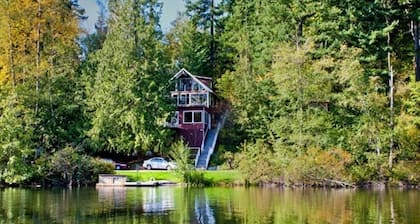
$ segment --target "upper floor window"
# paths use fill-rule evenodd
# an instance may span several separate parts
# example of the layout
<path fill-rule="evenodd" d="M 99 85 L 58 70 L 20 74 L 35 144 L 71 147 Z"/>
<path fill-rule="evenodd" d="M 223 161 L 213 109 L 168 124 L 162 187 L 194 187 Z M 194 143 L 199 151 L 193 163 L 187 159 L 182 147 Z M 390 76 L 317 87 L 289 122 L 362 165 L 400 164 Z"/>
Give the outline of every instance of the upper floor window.
<path fill-rule="evenodd" d="M 177 90 L 180 91 L 190 91 L 192 87 L 192 79 L 190 78 L 182 78 L 177 80 Z"/>
<path fill-rule="evenodd" d="M 190 78 L 181 78 L 177 80 L 176 85 L 176 90 L 179 91 L 200 91 L 205 89 L 197 82 Z"/>

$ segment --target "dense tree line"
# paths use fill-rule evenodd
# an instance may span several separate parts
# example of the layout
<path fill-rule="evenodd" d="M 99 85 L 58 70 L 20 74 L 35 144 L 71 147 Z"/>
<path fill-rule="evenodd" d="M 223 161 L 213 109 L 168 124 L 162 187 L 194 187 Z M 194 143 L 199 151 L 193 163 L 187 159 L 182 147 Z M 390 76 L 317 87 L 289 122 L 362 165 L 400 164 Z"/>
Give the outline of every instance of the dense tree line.
<path fill-rule="evenodd" d="M 78 27 L 79 21 L 86 18 L 76 0 L 0 0 L 0 183 L 17 184 L 30 182 L 41 176 L 56 179 L 59 172 L 67 174 L 61 180 L 62 185 L 83 181 L 77 174 L 92 166 L 60 166 L 62 157 L 77 163 L 91 160 L 84 156 L 104 151 L 132 155 L 140 155 L 149 150 L 166 154 L 173 140 L 170 130 L 162 125 L 175 109 L 168 96 L 171 87 L 170 78 L 178 69 L 185 67 L 194 74 L 210 76 L 216 79 L 217 94 L 226 100 L 229 119 L 221 135 L 218 151 L 213 159 L 215 164 L 226 163 L 243 171 L 251 182 L 280 180 L 291 183 L 303 182 L 322 183 L 327 182 L 402 181 L 418 183 L 420 170 L 418 157 L 420 153 L 420 84 L 414 80 L 418 53 L 418 23 L 420 14 L 417 1 L 368 1 L 254 0 L 208 0 L 186 1 L 186 12 L 174 21 L 172 29 L 167 34 L 162 33 L 159 23 L 162 7 L 158 0 L 110 0 L 108 6 L 101 5 L 95 34 L 87 34 Z"/>
<path fill-rule="evenodd" d="M 225 46 L 236 52 L 233 69 L 226 71 L 219 80 L 219 92 L 232 104 L 231 127 L 227 132 L 237 132 L 235 139 L 238 152 L 238 166 L 246 171 L 252 181 L 269 180 L 279 177 L 286 182 L 323 182 L 331 180 L 351 181 L 388 180 L 418 181 L 419 163 L 419 128 L 416 116 L 407 104 L 420 105 L 413 97 L 418 89 L 418 83 L 414 82 L 414 68 L 413 25 L 420 17 L 414 1 L 257 1 L 230 1 L 231 11 L 226 21 L 223 36 Z M 224 144 L 229 145 L 229 137 Z"/>

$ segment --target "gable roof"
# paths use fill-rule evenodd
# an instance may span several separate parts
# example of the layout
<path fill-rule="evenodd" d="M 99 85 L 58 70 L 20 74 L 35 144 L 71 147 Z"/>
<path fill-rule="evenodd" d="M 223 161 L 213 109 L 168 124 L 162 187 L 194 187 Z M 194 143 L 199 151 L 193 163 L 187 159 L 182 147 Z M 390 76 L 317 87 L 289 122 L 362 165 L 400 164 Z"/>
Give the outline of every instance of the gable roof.
<path fill-rule="evenodd" d="M 171 80 L 178 79 L 181 75 L 185 75 L 184 74 L 189 76 L 195 81 L 201 85 L 204 89 L 214 94 L 213 90 L 211 89 L 205 84 L 201 81 L 200 82 L 199 78 L 212 80 L 212 79 L 208 77 L 196 76 L 193 75 L 184 68 L 183 68 L 171 78 Z"/>

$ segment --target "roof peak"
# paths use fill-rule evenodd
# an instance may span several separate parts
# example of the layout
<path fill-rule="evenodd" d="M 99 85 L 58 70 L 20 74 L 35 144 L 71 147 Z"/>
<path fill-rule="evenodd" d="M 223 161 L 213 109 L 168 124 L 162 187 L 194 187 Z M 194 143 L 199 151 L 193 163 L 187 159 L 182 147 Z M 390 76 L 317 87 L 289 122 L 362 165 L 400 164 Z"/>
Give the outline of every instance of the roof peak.
<path fill-rule="evenodd" d="M 202 86 L 208 91 L 212 93 L 214 93 L 212 89 L 211 89 L 205 84 L 201 81 L 198 79 L 200 78 L 213 80 L 210 77 L 206 78 L 207 77 L 196 76 L 192 75 L 189 71 L 184 68 L 183 68 L 175 74 L 171 79 L 172 80 L 179 78 L 181 75 L 185 74 L 189 76 Z"/>

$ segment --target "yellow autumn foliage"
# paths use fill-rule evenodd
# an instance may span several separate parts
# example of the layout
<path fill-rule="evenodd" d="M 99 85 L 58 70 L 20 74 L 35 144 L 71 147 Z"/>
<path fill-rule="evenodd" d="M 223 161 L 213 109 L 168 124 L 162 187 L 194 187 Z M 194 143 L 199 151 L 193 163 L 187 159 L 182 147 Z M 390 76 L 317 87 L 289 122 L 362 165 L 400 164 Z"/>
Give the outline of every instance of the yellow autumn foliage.
<path fill-rule="evenodd" d="M 52 67 L 52 61 L 60 57 L 67 57 L 69 48 L 75 52 L 75 39 L 79 33 L 78 20 L 71 10 L 68 9 L 69 6 L 67 2 L 59 0 L 0 0 L 0 85 L 4 85 L 13 81 L 18 84 L 24 80 L 30 79 L 36 76 L 41 76 Z"/>

